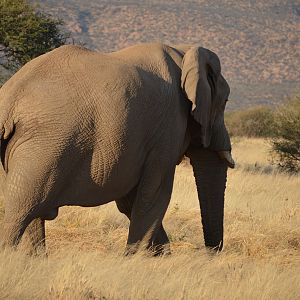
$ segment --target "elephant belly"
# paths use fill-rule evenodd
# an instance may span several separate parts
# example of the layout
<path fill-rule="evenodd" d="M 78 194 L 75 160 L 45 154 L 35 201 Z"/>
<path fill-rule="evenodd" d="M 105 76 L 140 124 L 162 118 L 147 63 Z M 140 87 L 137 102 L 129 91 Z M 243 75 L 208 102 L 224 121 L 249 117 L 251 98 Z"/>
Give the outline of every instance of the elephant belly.
<path fill-rule="evenodd" d="M 130 159 L 125 157 L 124 158 L 120 157 L 116 161 L 108 160 L 104 161 L 99 159 L 86 160 L 77 171 L 68 179 L 68 183 L 63 191 L 61 200 L 63 205 L 87 206 L 85 207 L 101 205 L 117 199 L 127 194 L 131 190 L 133 189 L 138 182 L 141 171 L 140 163 L 129 164 Z"/>

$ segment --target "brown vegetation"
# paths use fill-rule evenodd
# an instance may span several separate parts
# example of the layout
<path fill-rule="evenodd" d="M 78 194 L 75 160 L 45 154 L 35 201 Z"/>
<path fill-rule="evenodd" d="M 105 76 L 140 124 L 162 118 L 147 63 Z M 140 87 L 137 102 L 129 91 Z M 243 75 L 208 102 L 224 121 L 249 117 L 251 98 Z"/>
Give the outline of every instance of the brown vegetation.
<path fill-rule="evenodd" d="M 273 110 L 269 107 L 265 106 L 254 106 L 254 107 L 244 110 L 229 112 L 225 114 L 225 120 L 228 131 L 231 137 L 232 136 L 260 137 L 272 137 L 274 134 L 274 114 Z"/>
<path fill-rule="evenodd" d="M 164 223 L 171 240 L 172 256 L 160 258 L 151 258 L 142 253 L 131 258 L 122 257 L 127 235 L 128 220 L 116 210 L 114 203 L 94 208 L 62 208 L 58 219 L 47 223 L 48 249 L 49 255 L 48 259 L 27 257 L 20 252 L 0 252 L 0 298 L 17 299 L 299 299 L 300 261 L 300 189 L 300 176 L 291 177 L 277 173 L 269 163 L 269 149 L 266 142 L 261 139 L 235 138 L 233 142 L 234 156 L 237 161 L 237 168 L 229 171 L 225 216 L 225 250 L 214 257 L 204 250 L 196 189 L 191 169 L 186 160 L 177 169 L 172 199 Z M 4 210 L 0 200 L 0 221 Z"/>

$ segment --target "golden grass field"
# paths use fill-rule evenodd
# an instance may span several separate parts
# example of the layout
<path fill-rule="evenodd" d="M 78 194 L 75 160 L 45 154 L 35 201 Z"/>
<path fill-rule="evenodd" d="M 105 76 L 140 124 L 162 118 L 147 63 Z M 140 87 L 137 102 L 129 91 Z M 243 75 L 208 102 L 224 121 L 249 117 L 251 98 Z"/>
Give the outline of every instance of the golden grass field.
<path fill-rule="evenodd" d="M 229 171 L 225 213 L 225 244 L 224 251 L 217 255 L 208 254 L 204 248 L 197 196 L 192 171 L 187 162 L 183 162 L 177 169 L 172 199 L 164 223 L 172 243 L 172 255 L 167 257 L 154 258 L 142 253 L 129 258 L 122 256 L 127 236 L 128 220 L 116 210 L 114 203 L 94 208 L 61 208 L 58 219 L 47 223 L 47 238 L 48 258 L 31 258 L 18 251 L 11 252 L 7 250 L 0 252 L 0 299 L 300 299 L 300 176 L 291 177 L 277 173 L 268 160 L 269 150 L 267 142 L 259 139 L 235 139 L 233 142 L 234 156 L 238 164 L 236 169 Z M 0 201 L 0 223 L 5 209 Z"/>

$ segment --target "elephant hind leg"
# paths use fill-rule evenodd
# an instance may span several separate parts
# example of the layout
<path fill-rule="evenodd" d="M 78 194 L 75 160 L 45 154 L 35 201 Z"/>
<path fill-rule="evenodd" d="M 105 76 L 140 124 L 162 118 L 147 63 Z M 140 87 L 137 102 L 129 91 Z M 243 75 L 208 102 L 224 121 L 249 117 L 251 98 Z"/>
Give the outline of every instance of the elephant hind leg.
<path fill-rule="evenodd" d="M 149 243 L 148 249 L 149 249 L 153 252 L 155 256 L 159 255 L 163 255 L 170 254 L 170 242 L 164 228 L 162 222 L 156 234 L 150 238 Z M 134 188 L 134 189 L 125 196 L 115 201 L 118 209 L 119 211 L 127 216 L 129 220 L 131 220 L 131 216 L 133 205 L 137 195 L 137 187 Z"/>
<path fill-rule="evenodd" d="M 3 247 L 16 248 L 20 243 L 20 248 L 28 254 L 33 255 L 41 254 L 46 252 L 45 243 L 45 221 L 40 218 L 33 219 L 30 214 L 25 217 L 27 218 L 20 218 L 5 216 L 0 236 L 0 245 L 3 249 Z"/>
<path fill-rule="evenodd" d="M 29 254 L 34 254 L 41 251 L 45 250 L 45 223 L 43 218 L 39 218 L 38 213 L 40 209 L 40 204 L 33 205 L 29 205 L 25 206 L 20 204 L 19 198 L 11 198 L 6 202 L 5 213 L 2 228 L 0 235 L 0 243 L 1 247 L 5 247 L 16 248 L 22 240 L 22 250 L 26 244 L 26 249 Z"/>
<path fill-rule="evenodd" d="M 48 179 L 53 177 L 52 169 L 48 166 L 49 162 L 54 160 L 47 159 L 40 161 L 33 156 L 25 159 L 21 155 L 22 146 L 20 146 L 14 155 L 14 161 L 19 163 L 14 163 L 7 174 L 4 193 L 5 205 L 5 212 L 2 237 L 0 235 L 0 243 L 8 247 L 17 247 L 22 239 L 22 248 L 27 248 L 28 252 L 32 254 L 44 252 L 45 248 L 45 219 L 53 219 L 57 216 L 58 208 L 53 207 L 49 204 L 53 201 L 56 181 Z"/>
<path fill-rule="evenodd" d="M 10 218 L 5 215 L 0 237 L 0 246 L 3 247 L 7 247 L 16 248 L 18 245 L 25 230 L 27 226 L 27 224 L 24 219 L 13 217 L 15 218 Z"/>
<path fill-rule="evenodd" d="M 40 218 L 36 218 L 28 225 L 22 237 L 22 239 L 20 245 L 21 249 L 24 249 L 27 254 L 33 255 L 46 254 L 45 232 L 45 220 L 44 220 Z"/>

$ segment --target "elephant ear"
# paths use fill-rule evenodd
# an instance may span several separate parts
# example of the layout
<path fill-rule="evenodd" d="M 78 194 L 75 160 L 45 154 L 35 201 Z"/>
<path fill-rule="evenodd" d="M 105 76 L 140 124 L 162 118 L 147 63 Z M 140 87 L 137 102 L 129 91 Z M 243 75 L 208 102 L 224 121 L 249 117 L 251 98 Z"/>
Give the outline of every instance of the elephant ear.
<path fill-rule="evenodd" d="M 183 58 L 182 67 L 181 86 L 187 97 L 192 103 L 192 111 L 191 113 L 193 117 L 201 126 L 201 140 L 202 144 L 206 149 L 210 144 L 212 133 L 212 128 L 215 118 L 216 112 L 214 103 L 214 96 L 216 93 L 217 80 L 221 72 L 221 67 L 219 59 L 217 55 L 209 50 L 201 47 L 194 47 L 187 51 Z"/>

